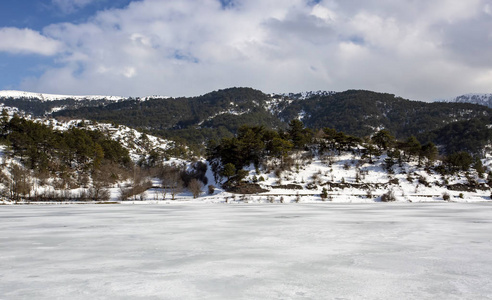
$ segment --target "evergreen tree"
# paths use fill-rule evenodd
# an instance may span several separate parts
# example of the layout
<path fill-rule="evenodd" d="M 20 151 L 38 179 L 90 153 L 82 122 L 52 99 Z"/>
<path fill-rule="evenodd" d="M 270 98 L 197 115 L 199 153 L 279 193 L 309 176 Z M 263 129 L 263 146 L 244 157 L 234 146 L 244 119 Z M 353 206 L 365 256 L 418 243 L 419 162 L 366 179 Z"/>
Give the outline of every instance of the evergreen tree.
<path fill-rule="evenodd" d="M 427 158 L 429 162 L 432 162 L 437 158 L 438 154 L 438 150 L 434 143 L 430 142 L 429 142 L 422 146 L 421 153 L 420 155 L 423 157 Z"/>
<path fill-rule="evenodd" d="M 372 141 L 379 147 L 385 150 L 386 150 L 393 145 L 395 138 L 391 135 L 389 131 L 385 129 L 379 131 L 372 137 Z"/>
<path fill-rule="evenodd" d="M 312 138 L 312 131 L 304 127 L 304 125 L 301 120 L 296 119 L 292 119 L 289 123 L 288 135 L 294 147 L 294 149 L 299 149 L 297 150 L 303 149 L 306 145 L 306 144 L 310 142 Z"/>
<path fill-rule="evenodd" d="M 223 168 L 221 174 L 229 180 L 236 174 L 236 169 L 235 165 L 231 163 L 227 163 Z"/>

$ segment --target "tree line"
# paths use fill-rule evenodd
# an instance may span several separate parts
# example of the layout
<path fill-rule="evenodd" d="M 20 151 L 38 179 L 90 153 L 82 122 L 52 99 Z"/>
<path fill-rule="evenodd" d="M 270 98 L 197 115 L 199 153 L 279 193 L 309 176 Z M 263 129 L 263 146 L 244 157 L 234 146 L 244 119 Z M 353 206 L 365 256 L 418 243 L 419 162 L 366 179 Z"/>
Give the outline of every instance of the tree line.
<path fill-rule="evenodd" d="M 0 118 L 0 142 L 6 146 L 5 151 L 6 157 L 18 157 L 20 164 L 12 162 L 8 165 L 3 160 L 0 181 L 8 189 L 2 193 L 12 199 L 17 199 L 24 197 L 39 199 L 48 198 L 65 197 L 66 195 L 53 195 L 54 191 L 39 196 L 37 189 L 33 188 L 35 178 L 39 185 L 49 184 L 53 188 L 66 191 L 80 187 L 90 188 L 87 194 L 78 196 L 84 199 L 97 199 L 110 197 L 105 187 L 124 178 L 126 173 L 131 167 L 131 161 L 128 150 L 123 147 L 119 142 L 112 140 L 100 131 L 73 127 L 65 131 L 55 130 L 47 125 L 22 118 L 16 115 L 10 118 L 4 109 Z"/>
<path fill-rule="evenodd" d="M 252 165 L 257 171 L 264 162 L 270 159 L 278 159 L 281 167 L 287 163 L 291 154 L 300 150 L 309 152 L 313 155 L 322 155 L 328 152 L 340 155 L 344 151 L 358 152 L 362 157 L 368 158 L 369 162 L 383 154 L 387 154 L 386 164 L 389 170 L 392 165 L 413 159 L 417 160 L 419 165 L 429 168 L 433 167 L 436 159 L 441 158 L 443 163 L 435 167 L 440 173 L 451 174 L 461 170 L 467 170 L 472 166 L 483 173 L 483 167 L 478 156 L 474 157 L 467 152 L 461 151 L 454 152 L 448 155 L 440 156 L 437 146 L 432 142 L 422 144 L 414 135 L 402 140 L 396 139 L 389 130 L 383 129 L 378 131 L 370 137 L 362 138 L 346 134 L 341 131 L 326 127 L 319 130 L 313 130 L 306 128 L 301 120 L 295 119 L 289 122 L 289 127 L 285 130 L 275 130 L 267 129 L 263 126 L 241 126 L 235 136 L 231 138 L 224 138 L 219 141 L 211 141 L 207 146 L 207 157 L 217 182 L 225 180 L 225 187 L 230 187 L 239 184 L 249 173 L 243 169 Z"/>

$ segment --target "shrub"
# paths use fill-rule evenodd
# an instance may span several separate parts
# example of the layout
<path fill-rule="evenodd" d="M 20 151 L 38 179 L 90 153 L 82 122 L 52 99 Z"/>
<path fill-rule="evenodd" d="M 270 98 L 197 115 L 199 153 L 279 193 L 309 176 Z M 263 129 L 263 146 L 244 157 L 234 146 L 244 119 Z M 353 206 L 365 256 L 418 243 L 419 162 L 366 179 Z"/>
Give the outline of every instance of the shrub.
<path fill-rule="evenodd" d="M 213 185 L 208 185 L 208 194 L 213 195 L 215 191 L 215 186 Z"/>
<path fill-rule="evenodd" d="M 392 184 L 396 185 L 399 184 L 399 179 L 397 178 L 390 178 L 389 183 Z"/>
<path fill-rule="evenodd" d="M 321 195 L 321 198 L 324 202 L 328 197 L 328 192 L 326 188 L 323 188 L 320 197 Z"/>
<path fill-rule="evenodd" d="M 442 194 L 442 196 L 444 201 L 448 201 L 450 200 L 450 196 L 449 193 L 445 192 Z"/>
<path fill-rule="evenodd" d="M 306 186 L 306 188 L 310 190 L 314 190 L 318 188 L 317 184 L 314 182 L 310 182 L 312 183 L 308 183 Z"/>
<path fill-rule="evenodd" d="M 201 181 L 205 186 L 208 182 L 208 178 L 206 176 L 207 166 L 205 163 L 198 161 L 192 165 L 190 170 L 182 171 L 180 175 L 185 187 L 189 187 L 187 186 L 195 179 Z M 231 166 L 234 167 L 234 165 Z"/>
<path fill-rule="evenodd" d="M 94 186 L 88 189 L 88 195 L 91 200 L 98 201 L 106 201 L 110 199 L 110 194 L 109 190 L 103 187 Z"/>
<path fill-rule="evenodd" d="M 381 201 L 384 202 L 392 202 L 396 200 L 396 198 L 393 191 L 391 190 L 381 196 Z"/>
<path fill-rule="evenodd" d="M 426 178 L 422 176 L 419 176 L 418 181 L 421 184 L 427 187 L 429 186 L 429 184 Z"/>

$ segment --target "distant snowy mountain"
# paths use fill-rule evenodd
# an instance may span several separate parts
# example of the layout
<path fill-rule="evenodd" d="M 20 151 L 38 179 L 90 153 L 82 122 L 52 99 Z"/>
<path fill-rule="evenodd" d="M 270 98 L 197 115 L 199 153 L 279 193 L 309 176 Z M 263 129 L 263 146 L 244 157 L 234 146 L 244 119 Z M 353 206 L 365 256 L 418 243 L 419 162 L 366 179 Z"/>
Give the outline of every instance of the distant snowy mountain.
<path fill-rule="evenodd" d="M 2 90 L 0 93 L 0 98 L 20 98 L 35 99 L 43 101 L 50 101 L 70 99 L 79 100 L 104 100 L 119 101 L 125 99 L 127 99 L 123 97 L 115 96 L 88 95 L 77 96 L 73 95 L 60 95 L 39 93 L 35 93 L 22 91 L 8 90 Z"/>
<path fill-rule="evenodd" d="M 468 103 L 477 104 L 486 106 L 490 108 L 492 108 L 492 93 L 484 94 L 470 93 L 453 98 L 445 100 L 443 101 L 447 102 L 466 103 Z"/>

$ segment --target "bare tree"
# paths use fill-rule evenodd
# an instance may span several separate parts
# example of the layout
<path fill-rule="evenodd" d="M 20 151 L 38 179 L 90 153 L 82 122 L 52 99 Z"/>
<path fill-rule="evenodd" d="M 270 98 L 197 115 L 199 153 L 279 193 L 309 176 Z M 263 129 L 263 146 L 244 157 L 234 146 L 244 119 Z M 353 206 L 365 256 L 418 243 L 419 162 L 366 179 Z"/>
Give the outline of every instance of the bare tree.
<path fill-rule="evenodd" d="M 200 181 L 196 179 L 192 179 L 189 184 L 188 187 L 188 188 L 192 193 L 194 198 L 197 198 L 202 192 L 203 183 Z"/>
<path fill-rule="evenodd" d="M 184 185 L 182 180 L 181 175 L 182 168 L 176 165 L 167 166 L 163 167 L 160 176 L 163 190 L 164 198 L 168 190 L 171 195 L 173 200 L 175 200 L 175 196 L 183 190 L 183 185 Z"/>
<path fill-rule="evenodd" d="M 110 193 L 108 187 L 110 186 L 111 182 L 106 174 L 100 170 L 97 170 L 93 172 L 92 177 L 92 185 L 89 189 L 88 194 L 89 192 L 89 196 L 92 200 L 99 201 L 104 200 L 102 201 L 109 200 L 110 198 Z"/>
<path fill-rule="evenodd" d="M 31 185 L 32 185 L 30 176 L 29 171 L 20 166 L 13 164 L 9 170 L 11 175 L 10 180 L 8 187 L 11 200 L 19 200 L 22 196 L 30 195 L 31 189 Z"/>
<path fill-rule="evenodd" d="M 175 200 L 175 196 L 181 192 L 183 191 L 183 182 L 180 177 L 181 176 L 178 176 L 176 180 L 170 188 L 170 192 L 172 197 L 172 200 Z M 179 173 L 177 174 L 179 175 Z"/>

